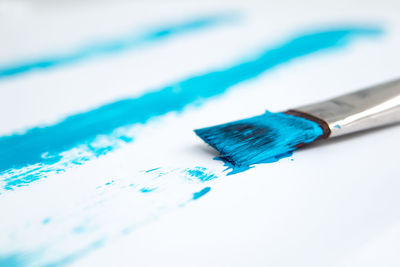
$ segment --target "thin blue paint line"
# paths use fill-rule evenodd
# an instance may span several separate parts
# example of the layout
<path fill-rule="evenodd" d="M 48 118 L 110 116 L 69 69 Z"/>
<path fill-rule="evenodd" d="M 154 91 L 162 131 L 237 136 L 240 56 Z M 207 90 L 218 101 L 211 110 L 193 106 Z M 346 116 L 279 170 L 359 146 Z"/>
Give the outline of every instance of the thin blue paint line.
<path fill-rule="evenodd" d="M 222 94 L 237 84 L 258 77 L 268 70 L 298 58 L 306 56 L 322 50 L 332 51 L 340 49 L 354 42 L 360 37 L 375 37 L 381 33 L 381 29 L 364 27 L 343 27 L 311 32 L 299 35 L 273 47 L 268 47 L 260 53 L 244 61 L 225 68 L 189 78 L 148 93 L 136 98 L 125 99 L 99 107 L 84 113 L 73 115 L 54 125 L 29 129 L 25 133 L 0 137 L 0 183 L 4 190 L 8 190 L 27 185 L 43 176 L 40 170 L 27 176 L 24 175 L 23 167 L 37 167 L 38 163 L 46 171 L 45 167 L 53 164 L 61 170 L 66 163 L 61 167 L 56 165 L 63 157 L 61 153 L 82 146 L 88 147 L 95 156 L 104 155 L 118 146 L 109 145 L 104 148 L 95 148 L 92 144 L 96 137 L 100 136 L 113 137 L 113 131 L 120 127 L 142 123 L 146 123 L 149 119 L 166 114 L 173 111 L 180 112 L 187 106 L 195 103 L 200 104 L 211 98 Z M 124 143 L 123 138 L 118 136 L 119 140 Z"/>
<path fill-rule="evenodd" d="M 147 173 L 155 171 L 160 169 L 160 167 L 158 167 L 156 168 L 151 169 L 144 171 Z"/>
<path fill-rule="evenodd" d="M 0 66 L 0 79 L 7 77 L 23 74 L 36 70 L 43 70 L 83 61 L 130 50 L 161 41 L 165 40 L 172 37 L 181 35 L 212 27 L 227 22 L 233 21 L 237 18 L 237 14 L 229 13 L 201 17 L 178 23 L 174 25 L 164 26 L 149 31 L 140 35 L 133 33 L 118 38 L 95 43 L 84 46 L 71 51 L 41 58 L 29 62 L 13 63 L 6 65 Z"/>
<path fill-rule="evenodd" d="M 199 199 L 200 198 L 209 192 L 211 189 L 210 187 L 206 187 L 201 190 L 201 191 L 193 193 L 193 195 L 192 199 L 195 200 Z"/>

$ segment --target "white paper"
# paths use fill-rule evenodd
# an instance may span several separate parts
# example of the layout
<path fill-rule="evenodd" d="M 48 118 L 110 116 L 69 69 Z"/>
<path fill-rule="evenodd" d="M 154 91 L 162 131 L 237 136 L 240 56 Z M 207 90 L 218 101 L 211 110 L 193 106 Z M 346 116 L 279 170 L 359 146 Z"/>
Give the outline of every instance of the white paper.
<path fill-rule="evenodd" d="M 266 110 L 278 111 L 324 99 L 391 79 L 399 76 L 400 19 L 398 2 L 388 0 L 377 3 L 353 0 L 325 2 L 312 1 L 254 2 L 250 1 L 154 2 L 89 2 L 8 1 L 0 3 L 0 66 L 54 54 L 97 41 L 122 36 L 128 32 L 143 33 L 157 27 L 211 14 L 230 13 L 239 15 L 234 21 L 173 37 L 141 47 L 68 65 L 16 75 L 0 80 L 0 136 L 22 133 L 33 127 L 53 125 L 74 114 L 85 112 L 118 100 L 138 96 L 188 78 L 223 69 L 251 57 L 266 48 L 276 46 L 303 32 L 340 26 L 357 25 L 383 28 L 384 33 L 378 38 L 360 38 L 345 47 L 304 56 L 266 71 L 262 75 L 235 85 L 225 93 L 209 99 L 202 106 L 190 105 L 181 112 L 173 112 L 153 118 L 149 122 L 122 128 L 134 137 L 134 141 L 120 146 L 111 152 L 78 165 L 74 165 L 24 186 L 1 192 L 0 198 L 0 263 L 27 266 L 43 266 L 47 264 L 79 266 L 388 266 L 399 266 L 400 231 L 398 151 L 400 147 L 398 126 L 331 140 L 306 147 L 275 163 L 258 165 L 245 172 L 228 176 L 222 162 L 213 159 L 217 154 L 193 133 L 194 129 L 261 114 Z M 195 179 L 186 173 L 194 169 L 219 177 L 203 182 Z M 194 201 L 192 195 L 208 187 L 212 190 Z"/>

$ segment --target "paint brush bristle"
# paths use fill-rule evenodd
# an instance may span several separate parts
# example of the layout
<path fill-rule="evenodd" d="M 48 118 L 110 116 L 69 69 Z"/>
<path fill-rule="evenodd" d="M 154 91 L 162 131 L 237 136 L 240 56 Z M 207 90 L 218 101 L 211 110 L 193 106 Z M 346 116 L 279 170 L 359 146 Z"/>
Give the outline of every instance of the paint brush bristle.
<path fill-rule="evenodd" d="M 265 114 L 258 116 L 211 127 L 195 130 L 196 134 L 221 154 L 218 159 L 223 160 L 228 168 L 232 168 L 231 174 L 243 171 L 249 169 L 254 164 L 275 162 L 284 157 L 290 156 L 294 150 L 303 144 L 312 142 L 322 135 L 323 131 L 317 123 L 310 120 L 282 113 L 274 113 L 266 112 Z"/>

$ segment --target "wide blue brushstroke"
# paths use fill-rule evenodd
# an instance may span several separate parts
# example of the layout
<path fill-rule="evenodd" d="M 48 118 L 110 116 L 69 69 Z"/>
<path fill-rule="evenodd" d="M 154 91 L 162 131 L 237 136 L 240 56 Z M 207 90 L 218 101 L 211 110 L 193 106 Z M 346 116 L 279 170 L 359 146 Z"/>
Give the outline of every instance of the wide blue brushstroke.
<path fill-rule="evenodd" d="M 181 111 L 190 104 L 201 103 L 210 98 L 222 94 L 237 84 L 257 77 L 272 68 L 295 59 L 323 50 L 336 50 L 350 44 L 361 37 L 373 37 L 381 33 L 380 29 L 368 28 L 346 28 L 328 29 L 302 34 L 272 47 L 268 47 L 260 53 L 244 61 L 225 68 L 189 78 L 148 93 L 136 98 L 124 99 L 87 112 L 71 116 L 52 126 L 33 128 L 22 134 L 16 134 L 8 136 L 0 137 L 0 171 L 5 173 L 26 166 L 37 164 L 38 168 L 56 163 L 62 158 L 61 153 L 81 145 L 87 145 L 97 155 L 102 155 L 113 149 L 112 146 L 99 149 L 92 148 L 91 143 L 98 135 L 109 135 L 116 129 L 120 127 L 140 123 L 145 123 L 151 118 L 163 115 L 173 111 Z M 37 171 L 28 176 L 24 173 L 21 179 L 18 173 L 3 180 L 3 189 L 12 189 L 19 186 L 26 185 L 38 178 Z"/>
<path fill-rule="evenodd" d="M 323 135 L 323 129 L 316 123 L 306 119 L 282 113 L 273 113 L 267 112 L 262 115 L 224 124 L 201 129 L 195 131 L 197 135 L 214 148 L 219 151 L 221 156 L 217 158 L 225 162 L 225 165 L 233 170 L 228 174 L 232 174 L 248 170 L 253 164 L 268 163 L 275 162 L 282 158 L 290 156 L 295 149 L 304 144 L 312 142 Z"/>
<path fill-rule="evenodd" d="M 139 35 L 136 33 L 132 33 L 118 38 L 92 44 L 71 51 L 42 58 L 27 62 L 16 63 L 3 66 L 0 65 L 0 79 L 5 77 L 17 75 L 29 72 L 35 70 L 41 70 L 60 66 L 73 63 L 77 63 L 82 61 L 125 51 L 140 47 L 164 40 L 165 39 L 210 27 L 229 21 L 235 18 L 235 14 L 216 14 L 218 15 L 202 17 L 179 23 L 174 25 L 164 26 L 160 28 L 156 28 L 146 33 Z"/>

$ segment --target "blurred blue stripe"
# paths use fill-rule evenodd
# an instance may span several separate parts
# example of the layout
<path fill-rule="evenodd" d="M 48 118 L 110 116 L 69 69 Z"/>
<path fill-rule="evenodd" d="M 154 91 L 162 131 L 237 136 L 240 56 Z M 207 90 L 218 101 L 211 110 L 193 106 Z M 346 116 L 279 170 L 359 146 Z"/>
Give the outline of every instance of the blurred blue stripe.
<path fill-rule="evenodd" d="M 236 18 L 235 14 L 230 14 L 226 13 L 209 16 L 201 17 L 182 22 L 178 24 L 160 27 L 140 35 L 133 33 L 119 38 L 91 44 L 63 54 L 62 53 L 37 59 L 33 61 L 11 64 L 2 66 L 0 63 L 0 79 L 11 76 L 19 75 L 36 70 L 42 70 L 60 66 L 73 63 L 77 63 L 86 60 L 122 52 L 167 39 L 176 36 L 197 31 L 198 30 L 209 28 L 232 20 Z"/>

